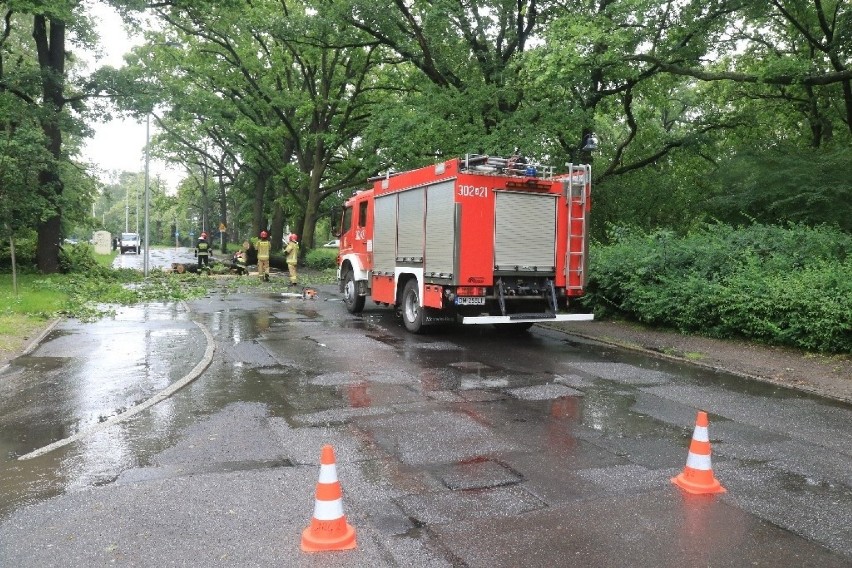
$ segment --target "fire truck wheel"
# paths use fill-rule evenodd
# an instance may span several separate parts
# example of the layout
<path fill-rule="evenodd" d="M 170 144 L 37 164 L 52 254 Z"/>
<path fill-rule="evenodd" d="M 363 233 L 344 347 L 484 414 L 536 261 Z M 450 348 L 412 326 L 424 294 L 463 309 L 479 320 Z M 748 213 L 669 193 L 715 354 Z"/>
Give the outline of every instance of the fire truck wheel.
<path fill-rule="evenodd" d="M 416 278 L 408 281 L 404 289 L 402 299 L 402 315 L 405 326 L 408 331 L 416 334 L 420 332 L 423 326 L 423 309 L 420 304 L 419 297 L 419 287 Z"/>
<path fill-rule="evenodd" d="M 357 288 L 352 270 L 348 270 L 344 277 L 343 300 L 348 312 L 354 314 L 359 313 L 363 310 L 365 303 L 365 296 L 359 296 L 357 292 Z"/>

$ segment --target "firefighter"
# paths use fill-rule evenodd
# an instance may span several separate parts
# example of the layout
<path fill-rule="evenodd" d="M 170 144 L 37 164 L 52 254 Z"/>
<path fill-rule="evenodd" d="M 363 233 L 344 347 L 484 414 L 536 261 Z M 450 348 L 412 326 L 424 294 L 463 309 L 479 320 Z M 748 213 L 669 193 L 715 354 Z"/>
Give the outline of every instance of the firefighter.
<path fill-rule="evenodd" d="M 240 249 L 234 253 L 233 257 L 232 257 L 230 269 L 236 272 L 239 276 L 247 274 L 246 253 L 245 249 Z"/>
<path fill-rule="evenodd" d="M 297 269 L 297 262 L 298 262 L 300 246 L 298 242 L 298 236 L 295 234 L 290 234 L 288 238 L 288 243 L 284 251 L 288 268 L 290 281 L 290 286 L 295 286 L 298 284 Z"/>
<path fill-rule="evenodd" d="M 209 266 L 210 246 L 207 240 L 207 232 L 202 232 L 199 237 L 194 253 L 194 255 L 197 259 L 197 264 L 199 272 L 202 270 L 209 270 Z"/>
<path fill-rule="evenodd" d="M 231 264 L 231 270 L 235 271 L 238 275 L 244 275 L 248 274 L 248 265 L 257 263 L 257 252 L 252 242 L 248 240 L 243 242 L 241 249 L 234 253 Z"/>
<path fill-rule="evenodd" d="M 257 246 L 257 257 L 258 274 L 262 281 L 269 281 L 269 264 L 271 244 L 268 239 L 268 233 L 264 230 L 260 232 L 260 240 Z"/>
<path fill-rule="evenodd" d="M 243 249 L 245 253 L 246 266 L 257 266 L 258 256 L 257 250 L 252 240 L 247 240 L 243 242 Z"/>

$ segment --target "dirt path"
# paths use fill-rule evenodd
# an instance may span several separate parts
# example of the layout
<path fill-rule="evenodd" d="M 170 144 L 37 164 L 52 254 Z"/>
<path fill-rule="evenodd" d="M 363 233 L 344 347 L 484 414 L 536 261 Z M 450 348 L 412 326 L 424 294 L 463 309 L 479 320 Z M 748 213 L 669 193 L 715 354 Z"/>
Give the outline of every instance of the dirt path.
<path fill-rule="evenodd" d="M 638 324 L 613 321 L 596 321 L 584 323 L 547 324 L 575 336 L 646 353 L 653 356 L 683 361 L 708 368 L 725 371 L 736 375 L 790 387 L 846 402 L 852 402 L 852 358 L 848 355 L 827 356 L 804 353 L 795 350 L 761 345 L 738 340 L 720 340 L 646 328 Z"/>

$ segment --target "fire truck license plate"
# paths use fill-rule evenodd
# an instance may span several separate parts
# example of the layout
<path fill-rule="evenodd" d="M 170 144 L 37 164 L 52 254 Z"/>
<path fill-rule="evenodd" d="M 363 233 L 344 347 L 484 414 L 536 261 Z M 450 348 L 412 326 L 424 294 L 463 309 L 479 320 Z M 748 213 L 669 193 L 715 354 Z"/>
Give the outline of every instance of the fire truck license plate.
<path fill-rule="evenodd" d="M 456 305 L 485 305 L 485 297 L 456 297 Z"/>

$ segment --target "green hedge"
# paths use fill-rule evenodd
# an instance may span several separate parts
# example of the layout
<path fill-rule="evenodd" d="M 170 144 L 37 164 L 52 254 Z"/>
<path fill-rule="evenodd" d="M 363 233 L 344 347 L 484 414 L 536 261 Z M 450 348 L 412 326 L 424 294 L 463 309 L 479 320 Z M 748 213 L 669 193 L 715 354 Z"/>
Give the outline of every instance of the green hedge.
<path fill-rule="evenodd" d="M 305 256 L 304 261 L 306 266 L 315 269 L 327 269 L 336 267 L 338 251 L 337 249 L 321 248 L 317 248 L 309 251 Z"/>
<path fill-rule="evenodd" d="M 786 227 L 755 225 L 740 229 L 725 225 L 711 225 L 680 238 L 666 231 L 645 234 L 622 230 L 611 231 L 612 244 L 591 246 L 589 291 L 583 302 L 601 316 L 617 314 L 651 324 L 718 337 L 742 337 L 769 343 L 822 352 L 852 352 L 852 235 L 827 227 L 811 228 L 797 225 Z"/>

